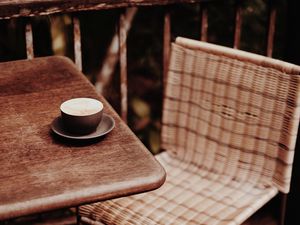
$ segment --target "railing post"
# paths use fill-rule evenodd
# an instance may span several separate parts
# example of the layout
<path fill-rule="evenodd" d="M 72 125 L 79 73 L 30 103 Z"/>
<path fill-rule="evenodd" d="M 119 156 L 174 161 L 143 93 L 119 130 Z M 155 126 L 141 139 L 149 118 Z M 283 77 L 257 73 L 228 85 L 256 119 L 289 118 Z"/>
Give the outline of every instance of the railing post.
<path fill-rule="evenodd" d="M 201 25 L 201 41 L 203 41 L 207 42 L 207 38 L 208 22 L 208 18 L 207 3 L 202 3 L 200 6 Z"/>
<path fill-rule="evenodd" d="M 242 11 L 241 4 L 240 0 L 237 0 L 236 3 L 236 7 L 235 24 L 234 41 L 234 46 L 232 46 L 236 49 L 239 49 L 240 47 L 241 30 L 242 22 Z"/>
<path fill-rule="evenodd" d="M 73 26 L 74 44 L 74 51 L 75 63 L 77 67 L 81 72 L 82 70 L 82 60 L 81 43 L 81 35 L 80 26 L 80 22 L 78 18 L 79 17 L 73 16 Z"/>
<path fill-rule="evenodd" d="M 110 81 L 112 76 L 115 69 L 115 65 L 116 65 L 119 59 L 119 32 L 117 28 L 110 43 L 110 44 L 108 48 L 107 49 L 106 55 L 101 68 L 96 77 L 96 79 L 95 86 L 98 93 L 102 93 L 105 87 L 109 82 Z M 126 33 L 128 33 L 131 27 L 132 22 L 139 8 L 135 7 L 131 7 L 133 8 L 128 8 L 126 9 L 125 18 L 127 26 L 125 27 L 126 29 Z"/>
<path fill-rule="evenodd" d="M 26 45 L 26 49 L 27 59 L 33 59 L 34 57 L 33 40 L 32 26 L 30 22 L 31 21 L 27 21 L 25 28 Z"/>
<path fill-rule="evenodd" d="M 122 11 L 119 18 L 119 48 L 120 68 L 120 82 L 121 102 L 121 117 L 123 121 L 127 123 L 127 115 L 128 111 L 127 96 L 128 92 L 127 83 L 127 44 L 126 46 L 127 37 L 126 24 L 125 15 L 124 11 Z"/>
<path fill-rule="evenodd" d="M 268 57 L 272 57 L 273 49 L 274 39 L 275 31 L 276 19 L 277 11 L 276 4 L 276 0 L 269 0 L 270 13 L 269 18 L 268 36 L 267 45 L 267 55 Z"/>
<path fill-rule="evenodd" d="M 164 24 L 163 43 L 163 83 L 165 86 L 166 82 L 168 69 L 169 63 L 170 53 L 171 35 L 171 23 L 170 12 L 168 8 L 166 8 L 164 15 Z"/>

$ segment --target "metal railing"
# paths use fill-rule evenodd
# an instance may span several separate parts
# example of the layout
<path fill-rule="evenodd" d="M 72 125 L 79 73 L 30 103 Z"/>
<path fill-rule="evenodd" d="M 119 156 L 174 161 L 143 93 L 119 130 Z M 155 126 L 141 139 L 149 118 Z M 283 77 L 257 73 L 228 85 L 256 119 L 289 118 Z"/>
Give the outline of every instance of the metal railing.
<path fill-rule="evenodd" d="M 208 40 L 208 5 L 212 2 L 216 2 L 221 0 L 157 0 L 153 1 L 147 0 L 121 0 L 117 1 L 111 0 L 106 0 L 81 1 L 77 0 L 71 1 L 57 0 L 53 1 L 47 0 L 27 0 L 9 1 L 8 0 L 0 2 L 0 19 L 8 19 L 16 17 L 34 17 L 58 13 L 68 13 L 91 10 L 102 10 L 116 8 L 136 7 L 162 5 L 166 6 L 164 17 L 163 46 L 163 74 L 165 80 L 169 59 L 171 37 L 171 18 L 169 5 L 175 4 L 200 4 L 200 11 L 201 31 L 200 38 L 203 42 Z M 118 29 L 119 41 L 120 80 L 121 106 L 121 117 L 126 123 L 127 119 L 128 109 L 127 96 L 128 92 L 127 77 L 127 47 L 126 43 L 127 37 L 127 32 L 125 20 L 125 10 L 120 10 Z M 266 55 L 272 58 L 276 18 L 277 10 L 275 1 L 269 1 L 269 17 Z M 75 15 L 72 17 L 73 23 L 74 55 L 75 63 L 80 71 L 82 69 L 81 34 L 79 18 Z M 241 29 L 243 21 L 243 10 L 241 6 L 242 0 L 235 0 L 235 7 L 234 36 L 233 45 L 234 48 L 240 48 L 241 33 Z M 29 19 L 25 29 L 27 59 L 32 59 L 34 56 L 33 35 L 32 26 Z"/>

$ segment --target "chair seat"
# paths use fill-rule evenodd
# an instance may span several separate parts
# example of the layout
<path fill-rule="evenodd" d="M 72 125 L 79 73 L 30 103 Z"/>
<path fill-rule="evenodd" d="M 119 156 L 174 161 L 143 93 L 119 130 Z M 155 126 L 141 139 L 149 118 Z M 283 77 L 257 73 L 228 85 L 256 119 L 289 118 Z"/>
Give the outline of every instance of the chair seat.
<path fill-rule="evenodd" d="M 150 192 L 99 203 L 87 205 L 80 207 L 80 213 L 82 220 L 91 224 L 129 225 L 130 224 L 146 225 L 163 224 L 176 224 L 180 225 L 187 224 L 204 224 L 211 225 L 240 224 L 252 214 L 277 194 L 278 190 L 269 184 L 259 183 L 249 183 L 246 178 L 244 181 L 239 181 L 232 177 L 217 174 L 194 165 L 183 162 L 166 152 L 164 152 L 156 156 L 158 160 L 165 168 L 168 175 L 166 182 L 160 189 Z"/>

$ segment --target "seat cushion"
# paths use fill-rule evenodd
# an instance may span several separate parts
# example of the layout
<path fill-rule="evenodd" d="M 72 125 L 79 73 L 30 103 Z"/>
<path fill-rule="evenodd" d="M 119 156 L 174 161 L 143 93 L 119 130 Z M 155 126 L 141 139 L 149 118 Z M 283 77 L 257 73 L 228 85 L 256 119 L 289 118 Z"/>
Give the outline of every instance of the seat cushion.
<path fill-rule="evenodd" d="M 96 221 L 106 224 L 115 225 L 133 225 L 176 224 L 180 225 L 187 224 L 208 224 L 206 225 L 240 224 L 245 220 L 254 212 L 277 194 L 278 190 L 269 184 L 263 183 L 254 183 L 242 182 L 233 177 L 217 174 L 212 171 L 207 171 L 196 166 L 180 161 L 166 152 L 156 156 L 159 161 L 164 167 L 167 173 L 167 178 L 165 184 L 157 190 L 128 197 L 87 205 L 80 207 L 80 213 L 82 220 L 97 225 Z"/>

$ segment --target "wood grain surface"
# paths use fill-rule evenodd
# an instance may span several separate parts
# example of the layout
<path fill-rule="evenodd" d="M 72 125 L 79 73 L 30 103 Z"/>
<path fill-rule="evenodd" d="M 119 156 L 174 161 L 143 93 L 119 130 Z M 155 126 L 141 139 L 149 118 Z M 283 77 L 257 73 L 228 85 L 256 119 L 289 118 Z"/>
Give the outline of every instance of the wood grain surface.
<path fill-rule="evenodd" d="M 90 10 L 96 10 L 116 8 L 125 7 L 142 6 L 155 5 L 162 5 L 178 3 L 190 3 L 212 1 L 219 1 L 217 0 L 17 0 L 13 1 L 9 0 L 0 0 L 0 18 L 7 18 L 24 16 L 28 16 L 47 15 L 60 12 L 70 12 Z"/>
<path fill-rule="evenodd" d="M 85 77 L 77 70 L 72 62 L 68 58 L 54 56 L 29 60 L 14 61 L 0 64 L 0 185 L 0 220 L 35 213 L 123 196 L 154 189 L 162 185 L 165 179 L 165 171 L 149 152 L 119 117 L 103 97 L 97 95 L 93 87 Z M 62 102 L 73 97 L 89 97 L 96 98 L 104 102 L 104 112 L 112 116 L 116 123 L 115 128 L 103 138 L 90 141 L 72 141 L 55 136 L 50 128 L 51 121 L 60 115 L 59 107 Z"/>

